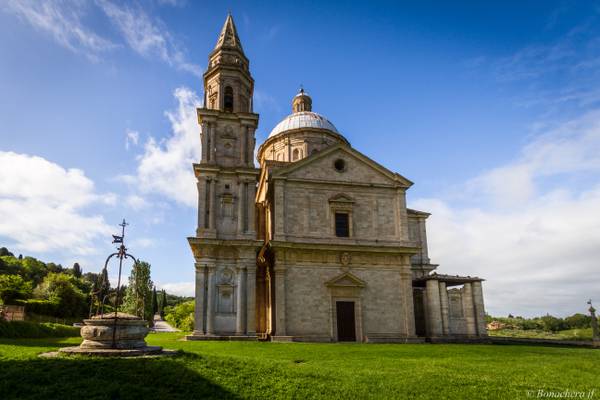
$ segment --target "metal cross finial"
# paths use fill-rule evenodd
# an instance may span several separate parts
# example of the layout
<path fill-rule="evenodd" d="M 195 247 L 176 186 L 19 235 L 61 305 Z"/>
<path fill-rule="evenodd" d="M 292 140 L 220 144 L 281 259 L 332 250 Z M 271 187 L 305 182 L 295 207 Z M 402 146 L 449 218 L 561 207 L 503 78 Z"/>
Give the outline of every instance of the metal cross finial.
<path fill-rule="evenodd" d="M 125 228 L 125 227 L 129 225 L 125 220 L 124 218 L 121 224 L 118 225 L 122 227 L 122 232 L 121 236 L 116 235 L 112 235 L 113 237 L 113 242 L 111 243 L 120 243 L 122 248 L 124 246 Z"/>

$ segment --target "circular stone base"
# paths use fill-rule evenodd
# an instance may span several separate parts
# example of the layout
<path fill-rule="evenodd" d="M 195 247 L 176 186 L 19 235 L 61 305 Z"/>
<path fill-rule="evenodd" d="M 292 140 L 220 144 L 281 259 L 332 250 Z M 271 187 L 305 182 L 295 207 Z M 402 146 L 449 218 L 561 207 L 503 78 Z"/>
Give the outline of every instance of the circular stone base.
<path fill-rule="evenodd" d="M 132 349 L 119 349 L 97 348 L 82 348 L 77 346 L 75 347 L 67 347 L 59 349 L 59 353 L 70 355 L 104 356 L 105 357 L 131 357 L 151 355 L 171 355 L 175 353 L 173 350 L 164 350 L 159 346 L 149 346 Z"/>

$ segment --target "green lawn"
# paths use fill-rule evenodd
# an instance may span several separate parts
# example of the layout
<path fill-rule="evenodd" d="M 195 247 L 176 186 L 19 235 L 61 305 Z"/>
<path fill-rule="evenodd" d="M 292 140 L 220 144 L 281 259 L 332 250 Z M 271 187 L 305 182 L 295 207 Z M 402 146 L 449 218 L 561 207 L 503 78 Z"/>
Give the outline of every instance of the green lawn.
<path fill-rule="evenodd" d="M 164 358 L 116 359 L 69 357 L 42 360 L 36 354 L 80 342 L 78 338 L 60 339 L 0 339 L 0 399 L 182 399 L 219 398 L 330 398 L 334 399 L 391 398 L 471 399 L 476 398 L 536 398 L 538 390 L 561 392 L 596 390 L 595 398 L 600 398 L 600 350 L 525 346 L 461 345 L 401 345 L 321 344 L 238 342 L 188 342 L 176 340 L 183 335 L 162 333 L 149 335 L 149 344 L 183 350 L 178 356 Z"/>
<path fill-rule="evenodd" d="M 488 332 L 492 336 L 512 337 L 521 338 L 553 339 L 560 340 L 573 340 L 592 341 L 592 328 L 588 328 L 584 329 L 573 329 L 554 332 L 535 330 L 504 329 Z"/>

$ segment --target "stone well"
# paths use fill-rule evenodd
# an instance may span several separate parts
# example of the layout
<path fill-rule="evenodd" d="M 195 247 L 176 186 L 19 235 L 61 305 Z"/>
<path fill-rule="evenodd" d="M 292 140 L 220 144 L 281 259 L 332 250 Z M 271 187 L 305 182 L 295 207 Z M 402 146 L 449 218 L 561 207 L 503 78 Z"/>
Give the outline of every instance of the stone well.
<path fill-rule="evenodd" d="M 84 325 L 81 329 L 81 335 L 84 339 L 80 346 L 63 348 L 59 350 L 60 352 L 74 354 L 130 356 L 161 353 L 162 348 L 157 346 L 147 346 L 144 339 L 150 331 L 146 324 L 146 321 L 136 316 L 120 312 L 93 316 L 91 319 L 84 320 Z"/>

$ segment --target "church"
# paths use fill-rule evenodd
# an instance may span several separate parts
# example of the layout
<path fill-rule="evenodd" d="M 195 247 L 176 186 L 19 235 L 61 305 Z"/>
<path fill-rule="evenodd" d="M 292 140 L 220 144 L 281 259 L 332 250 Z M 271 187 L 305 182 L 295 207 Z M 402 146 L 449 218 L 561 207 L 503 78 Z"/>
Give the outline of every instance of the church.
<path fill-rule="evenodd" d="M 406 191 L 414 184 L 409 179 L 386 168 L 355 149 L 331 121 L 313 110 L 313 99 L 303 89 L 291 99 L 291 113 L 275 126 L 255 154 L 255 135 L 260 116 L 253 112 L 254 81 L 232 17 L 228 14 L 204 74 L 204 103 L 197 111 L 201 141 L 201 160 L 192 166 L 197 179 L 198 207 L 196 235 L 188 239 L 195 261 L 195 329 L 187 340 L 257 340 L 339 342 L 413 342 L 455 340 L 477 340 L 487 336 L 481 278 L 438 274 L 428 255 L 426 222 L 430 214 L 406 207 Z"/>

